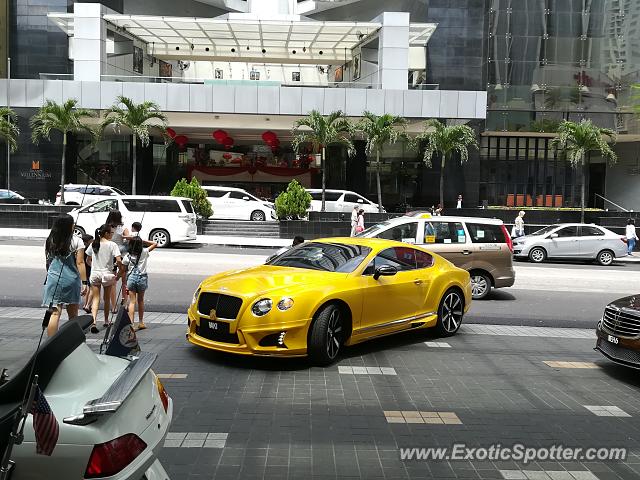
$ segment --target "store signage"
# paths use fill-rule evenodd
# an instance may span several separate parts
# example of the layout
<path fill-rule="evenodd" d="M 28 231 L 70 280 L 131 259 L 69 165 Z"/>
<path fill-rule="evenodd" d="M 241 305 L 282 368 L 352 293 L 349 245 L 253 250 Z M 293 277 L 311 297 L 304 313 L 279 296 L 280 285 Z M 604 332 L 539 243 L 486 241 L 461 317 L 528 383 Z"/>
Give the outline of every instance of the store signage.
<path fill-rule="evenodd" d="M 52 176 L 51 172 L 41 169 L 41 164 L 39 160 L 35 160 L 31 162 L 31 170 L 26 170 L 20 171 L 20 177 L 30 180 L 46 180 L 51 178 Z"/>

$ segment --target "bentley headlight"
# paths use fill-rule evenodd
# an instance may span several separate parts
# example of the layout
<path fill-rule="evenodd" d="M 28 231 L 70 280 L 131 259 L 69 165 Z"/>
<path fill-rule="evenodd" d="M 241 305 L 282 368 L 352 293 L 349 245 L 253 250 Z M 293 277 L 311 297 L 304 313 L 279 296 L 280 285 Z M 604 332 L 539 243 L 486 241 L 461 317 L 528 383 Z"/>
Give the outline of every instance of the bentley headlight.
<path fill-rule="evenodd" d="M 192 299 L 192 305 L 196 303 L 201 290 L 200 286 L 195 292 Z"/>
<path fill-rule="evenodd" d="M 251 309 L 253 314 L 260 317 L 265 315 L 271 311 L 273 303 L 271 299 L 261 299 L 253 304 Z"/>
<path fill-rule="evenodd" d="M 284 311 L 288 310 L 293 306 L 294 302 L 292 298 L 288 297 L 285 297 L 281 299 L 277 305 L 277 306 L 280 311 Z"/>

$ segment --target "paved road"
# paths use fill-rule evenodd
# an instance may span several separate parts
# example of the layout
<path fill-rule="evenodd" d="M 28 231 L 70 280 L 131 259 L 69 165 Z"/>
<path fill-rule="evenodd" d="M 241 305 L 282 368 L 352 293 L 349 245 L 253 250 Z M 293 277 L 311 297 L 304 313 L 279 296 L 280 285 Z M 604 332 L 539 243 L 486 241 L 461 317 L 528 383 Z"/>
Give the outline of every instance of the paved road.
<path fill-rule="evenodd" d="M 516 262 L 517 281 L 514 287 L 496 291 L 485 301 L 474 302 L 466 322 L 525 325 L 591 327 L 599 317 L 605 304 L 621 296 L 637 293 L 640 288 L 640 264 L 624 264 L 605 268 L 587 264 L 547 264 L 540 266 Z M 261 263 L 274 250 L 191 246 L 185 248 L 154 251 L 150 260 L 150 287 L 147 297 L 149 311 L 184 312 L 199 282 L 208 275 L 225 270 L 243 268 Z M 41 247 L 33 242 L 23 242 L 19 245 L 0 241 L 0 306 L 37 306 L 40 300 L 41 290 L 45 275 Z"/>
<path fill-rule="evenodd" d="M 172 479 L 337 479 L 449 479 L 503 480 L 507 479 L 630 480 L 640 479 L 640 380 L 635 371 L 614 365 L 592 350 L 594 341 L 585 330 L 510 327 L 498 330 L 478 325 L 465 327 L 453 338 L 437 339 L 414 332 L 373 341 L 347 349 L 336 365 L 325 368 L 311 367 L 305 359 L 246 358 L 214 353 L 185 343 L 183 325 L 153 324 L 139 335 L 142 349 L 160 355 L 153 369 L 159 374 L 172 375 L 162 380 L 174 403 L 174 419 L 159 457 Z M 521 443 L 527 448 L 561 446 L 582 448 L 623 447 L 629 450 L 626 461 L 553 460 L 545 457 L 526 464 L 521 461 L 490 461 L 478 450 L 478 458 L 443 460 L 402 460 L 400 447 L 443 447 L 450 456 L 453 445 L 463 443 L 468 448 L 489 449 L 499 443 L 502 449 Z M 0 366 L 10 364 L 12 359 L 35 347 L 39 321 L 22 318 L 0 318 Z"/>

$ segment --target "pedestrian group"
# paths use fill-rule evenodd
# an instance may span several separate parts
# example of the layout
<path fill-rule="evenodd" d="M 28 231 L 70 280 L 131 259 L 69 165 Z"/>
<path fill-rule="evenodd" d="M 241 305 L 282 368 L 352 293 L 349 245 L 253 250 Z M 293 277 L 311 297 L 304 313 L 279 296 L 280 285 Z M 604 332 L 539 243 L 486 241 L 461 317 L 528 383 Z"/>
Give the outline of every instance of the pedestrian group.
<path fill-rule="evenodd" d="M 129 299 L 128 310 L 130 321 L 134 322 L 135 310 L 138 309 L 138 330 L 144 329 L 144 297 L 149 283 L 147 270 L 149 253 L 157 247 L 156 243 L 144 240 L 139 236 L 142 226 L 139 221 L 131 225 L 132 234 L 124 225 L 121 212 L 114 210 L 109 213 L 106 223 L 95 230 L 95 236 L 85 234 L 80 238 L 74 234 L 74 218 L 68 214 L 58 216 L 45 243 L 45 254 L 47 273 L 43 290 L 42 306 L 52 308 L 47 332 L 50 337 L 57 332 L 62 309 L 66 308 L 69 319 L 77 318 L 80 305 L 93 316 L 91 332 L 98 333 L 97 320 L 100 303 L 100 294 L 102 290 L 104 322 L 105 328 L 112 324 L 110 315 L 118 312 L 118 297 L 124 306 Z M 120 279 L 120 288 L 116 287 Z"/>

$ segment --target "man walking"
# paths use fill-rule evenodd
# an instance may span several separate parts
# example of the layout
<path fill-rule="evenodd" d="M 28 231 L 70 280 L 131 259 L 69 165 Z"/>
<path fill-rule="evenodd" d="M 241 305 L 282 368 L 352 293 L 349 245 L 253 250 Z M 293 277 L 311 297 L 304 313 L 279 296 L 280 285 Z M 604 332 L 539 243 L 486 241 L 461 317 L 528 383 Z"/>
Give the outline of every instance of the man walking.
<path fill-rule="evenodd" d="M 517 238 L 525 235 L 524 226 L 525 225 L 524 218 L 525 213 L 524 211 L 520 211 L 514 222 L 513 232 L 512 233 L 512 237 Z"/>
<path fill-rule="evenodd" d="M 631 256 L 633 252 L 636 242 L 638 238 L 636 232 L 635 224 L 633 219 L 629 219 L 627 223 L 625 235 L 627 240 L 627 247 L 628 255 Z"/>

